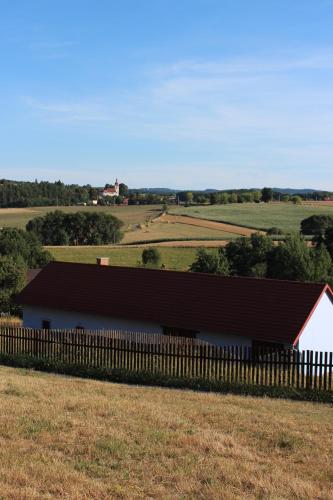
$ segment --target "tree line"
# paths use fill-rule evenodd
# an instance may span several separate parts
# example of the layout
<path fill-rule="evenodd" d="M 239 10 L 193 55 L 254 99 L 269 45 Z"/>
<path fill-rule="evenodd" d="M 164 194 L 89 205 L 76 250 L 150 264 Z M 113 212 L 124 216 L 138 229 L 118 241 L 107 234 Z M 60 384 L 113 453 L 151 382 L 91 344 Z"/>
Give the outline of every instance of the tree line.
<path fill-rule="evenodd" d="M 313 216 L 302 221 L 300 234 L 292 234 L 287 236 L 285 240 L 276 245 L 269 236 L 254 234 L 249 238 L 242 237 L 228 243 L 225 247 L 214 250 L 199 249 L 195 260 L 190 267 L 190 271 L 227 275 L 279 279 L 314 282 L 327 282 L 333 285 L 333 219 L 326 216 Z M 314 235 L 312 247 L 305 238 L 306 234 Z"/>
<path fill-rule="evenodd" d="M 0 208 L 20 207 L 43 206 L 72 205 L 88 203 L 99 198 L 101 188 L 92 186 L 88 184 L 81 186 L 77 184 L 73 184 L 67 185 L 60 181 L 54 182 L 40 181 L 31 182 L 15 181 L 3 179 L 0 182 Z M 120 196 L 124 197 L 128 195 L 128 188 L 125 184 L 121 183 L 119 187 L 120 191 Z"/>

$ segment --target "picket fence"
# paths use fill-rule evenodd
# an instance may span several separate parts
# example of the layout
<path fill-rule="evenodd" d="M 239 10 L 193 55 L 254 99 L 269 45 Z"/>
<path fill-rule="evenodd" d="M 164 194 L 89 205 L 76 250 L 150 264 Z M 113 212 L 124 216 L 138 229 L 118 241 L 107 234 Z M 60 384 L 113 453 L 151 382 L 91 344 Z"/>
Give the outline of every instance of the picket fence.
<path fill-rule="evenodd" d="M 198 340 L 181 337 L 170 337 L 159 334 L 154 334 L 99 330 L 91 331 L 69 330 L 39 330 L 23 328 L 0 328 L 0 355 L 23 356 L 31 356 L 48 361 L 104 369 L 122 369 L 137 373 L 143 372 L 170 377 L 199 379 L 276 387 L 292 387 L 296 389 L 314 389 L 322 391 L 333 391 L 333 353 L 308 351 L 285 350 L 265 347 L 252 349 L 245 347 L 218 347 Z"/>

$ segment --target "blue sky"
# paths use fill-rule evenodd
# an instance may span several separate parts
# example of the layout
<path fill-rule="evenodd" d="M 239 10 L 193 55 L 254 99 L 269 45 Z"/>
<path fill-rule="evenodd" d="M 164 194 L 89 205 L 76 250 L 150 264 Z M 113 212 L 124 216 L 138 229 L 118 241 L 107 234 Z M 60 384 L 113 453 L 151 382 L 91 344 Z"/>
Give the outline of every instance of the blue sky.
<path fill-rule="evenodd" d="M 56 0 L 0 0 L 0 177 L 25 180 L 44 179 L 100 185 L 118 178 L 133 187 L 158 186 L 193 189 L 273 186 L 333 189 L 333 0 Z"/>

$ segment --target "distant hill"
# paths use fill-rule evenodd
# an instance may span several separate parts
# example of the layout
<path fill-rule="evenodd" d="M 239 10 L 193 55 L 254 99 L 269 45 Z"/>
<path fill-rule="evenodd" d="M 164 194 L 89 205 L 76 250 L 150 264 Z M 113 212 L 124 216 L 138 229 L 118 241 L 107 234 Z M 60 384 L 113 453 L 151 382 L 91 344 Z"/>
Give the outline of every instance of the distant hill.
<path fill-rule="evenodd" d="M 320 193 L 324 192 L 322 190 L 310 189 L 307 188 L 303 189 L 282 188 L 274 188 L 276 187 L 272 188 L 274 192 L 278 192 L 278 193 L 291 195 L 292 194 L 301 194 L 299 195 L 306 194 L 310 194 L 315 192 Z"/>

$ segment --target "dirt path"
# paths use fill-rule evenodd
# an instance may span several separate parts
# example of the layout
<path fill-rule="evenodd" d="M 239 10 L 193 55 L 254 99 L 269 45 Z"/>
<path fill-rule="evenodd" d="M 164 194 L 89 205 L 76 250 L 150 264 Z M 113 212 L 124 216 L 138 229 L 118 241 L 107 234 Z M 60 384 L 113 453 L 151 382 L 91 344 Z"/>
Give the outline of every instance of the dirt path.
<path fill-rule="evenodd" d="M 122 245 L 123 244 L 109 245 L 87 246 L 45 246 L 44 248 L 49 250 L 61 248 L 67 248 L 73 250 L 78 249 L 121 249 L 119 248 L 128 249 L 132 248 L 153 247 L 173 247 L 182 248 L 209 247 L 213 248 L 227 245 L 231 240 L 187 240 L 185 241 L 178 241 L 156 242 L 142 243 Z"/>
<path fill-rule="evenodd" d="M 257 230 L 226 223 L 218 222 L 211 221 L 192 217 L 177 215 L 165 214 L 166 215 L 161 215 L 158 219 L 159 222 L 170 223 L 177 223 L 202 227 L 209 229 L 219 230 L 225 232 L 236 234 L 242 236 L 250 236 L 254 233 L 258 232 Z M 261 232 L 262 235 L 266 233 Z"/>

